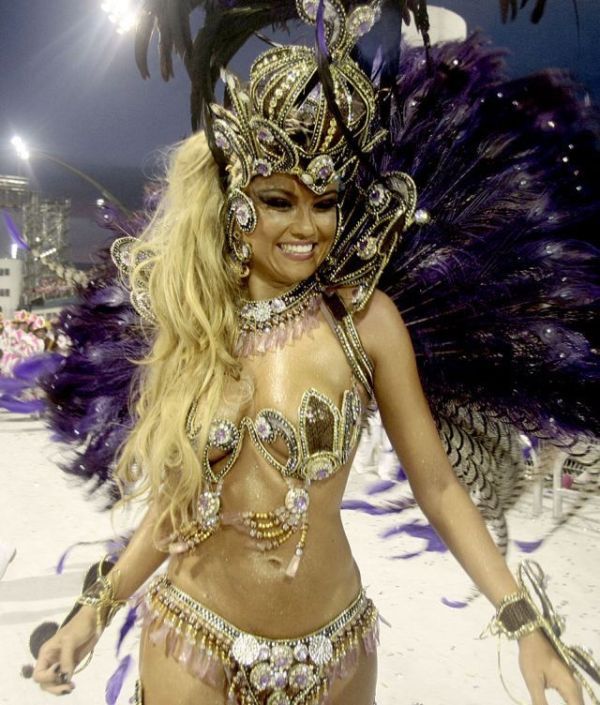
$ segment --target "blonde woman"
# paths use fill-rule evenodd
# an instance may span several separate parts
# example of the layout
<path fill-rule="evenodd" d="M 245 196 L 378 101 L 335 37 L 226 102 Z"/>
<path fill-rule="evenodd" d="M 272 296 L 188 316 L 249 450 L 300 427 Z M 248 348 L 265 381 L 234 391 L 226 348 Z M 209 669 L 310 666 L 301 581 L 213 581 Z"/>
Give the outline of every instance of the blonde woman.
<path fill-rule="evenodd" d="M 147 321 L 152 344 L 133 385 L 137 421 L 120 454 L 117 474 L 124 489 L 132 487 L 149 502 L 146 516 L 113 569 L 82 595 L 80 611 L 41 648 L 34 676 L 44 690 L 58 695 L 72 691 L 74 670 L 93 647 L 113 613 L 168 560 L 166 571 L 152 580 L 141 603 L 143 629 L 137 702 L 146 705 L 317 705 L 371 705 L 375 702 L 377 613 L 366 594 L 340 519 L 340 505 L 367 410 L 376 405 L 421 509 L 484 595 L 498 608 L 497 627 L 519 638 L 521 667 L 534 705 L 545 704 L 544 689 L 556 688 L 569 705 L 583 705 L 580 686 L 540 628 L 526 594 L 521 591 L 449 461 L 420 382 L 410 336 L 393 300 L 375 288 L 404 228 L 428 222 L 429 214 L 416 212 L 416 184 L 406 172 L 374 173 L 366 158 L 384 138 L 377 111 L 378 89 L 350 56 L 353 41 L 379 18 L 378 4 L 361 6 L 360 23 L 333 3 L 325 15 L 330 63 L 322 84 L 317 79 L 317 54 L 306 47 L 275 47 L 256 59 L 247 87 L 228 74 L 228 107 L 211 105 L 208 137 L 198 132 L 174 150 L 161 205 L 138 243 L 126 238 L 113 246 L 114 258 L 128 278 L 134 306 Z M 316 3 L 298 2 L 300 18 L 318 24 Z"/>

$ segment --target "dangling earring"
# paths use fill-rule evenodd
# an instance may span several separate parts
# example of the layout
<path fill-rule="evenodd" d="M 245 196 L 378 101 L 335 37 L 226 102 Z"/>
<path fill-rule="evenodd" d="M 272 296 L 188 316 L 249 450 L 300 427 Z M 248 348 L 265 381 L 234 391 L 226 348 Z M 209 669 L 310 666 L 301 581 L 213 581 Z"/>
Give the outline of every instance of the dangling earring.
<path fill-rule="evenodd" d="M 248 265 L 252 258 L 253 252 L 250 244 L 242 240 L 240 231 L 244 233 L 252 233 L 257 224 L 257 215 L 252 199 L 242 191 L 235 189 L 229 197 L 226 205 L 227 219 L 226 229 L 233 262 L 233 268 L 241 280 L 249 276 L 250 270 Z"/>
<path fill-rule="evenodd" d="M 251 244 L 243 240 L 235 233 L 232 242 L 232 257 L 235 271 L 241 279 L 248 278 L 250 271 L 249 264 L 252 258 L 253 252 Z"/>

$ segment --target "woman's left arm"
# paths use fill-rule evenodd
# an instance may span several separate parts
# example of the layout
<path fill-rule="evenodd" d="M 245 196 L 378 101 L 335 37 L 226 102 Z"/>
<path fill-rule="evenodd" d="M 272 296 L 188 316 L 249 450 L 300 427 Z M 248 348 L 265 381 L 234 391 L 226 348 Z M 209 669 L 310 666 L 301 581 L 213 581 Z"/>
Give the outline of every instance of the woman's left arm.
<path fill-rule="evenodd" d="M 479 511 L 454 473 L 445 452 L 421 386 L 409 333 L 393 302 L 384 294 L 376 291 L 367 310 L 357 323 L 359 332 L 375 367 L 375 395 L 385 429 L 408 477 L 415 499 L 439 535 L 484 595 L 497 607 L 505 596 L 518 590 L 517 584 L 489 533 Z M 540 631 L 536 631 L 519 640 L 521 669 L 534 705 L 547 705 L 543 690 L 550 687 L 558 690 L 568 705 L 583 705 L 580 686 Z"/>

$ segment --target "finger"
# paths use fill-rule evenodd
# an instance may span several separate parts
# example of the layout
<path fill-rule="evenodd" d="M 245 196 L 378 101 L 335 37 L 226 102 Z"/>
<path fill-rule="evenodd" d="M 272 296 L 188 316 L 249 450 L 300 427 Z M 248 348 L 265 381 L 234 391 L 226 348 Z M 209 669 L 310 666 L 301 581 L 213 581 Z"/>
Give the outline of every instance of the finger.
<path fill-rule="evenodd" d="M 547 698 L 546 700 L 544 685 L 542 681 L 531 682 L 527 683 L 528 688 L 532 699 L 532 705 L 548 705 Z"/>
<path fill-rule="evenodd" d="M 75 686 L 74 684 L 58 685 L 41 685 L 41 689 L 46 692 L 56 695 L 66 695 L 70 693 L 74 690 Z"/>
<path fill-rule="evenodd" d="M 579 683 L 572 681 L 568 685 L 558 684 L 554 687 L 565 701 L 567 705 L 584 705 L 583 694 L 582 689 Z"/>
<path fill-rule="evenodd" d="M 34 680 L 41 685 L 46 684 L 55 684 L 56 682 L 58 670 L 60 669 L 60 664 L 56 662 L 49 665 L 42 664 L 38 661 L 34 669 L 33 676 Z"/>
<path fill-rule="evenodd" d="M 70 682 L 75 666 L 74 646 L 66 639 L 63 643 L 63 648 L 60 655 L 60 666 L 59 679 L 64 683 Z"/>
<path fill-rule="evenodd" d="M 38 670 L 35 677 L 36 682 L 39 684 L 42 690 L 58 695 L 70 693 L 75 688 L 73 683 L 64 682 L 60 677 L 60 664 L 56 663 L 50 667 L 43 670 Z"/>

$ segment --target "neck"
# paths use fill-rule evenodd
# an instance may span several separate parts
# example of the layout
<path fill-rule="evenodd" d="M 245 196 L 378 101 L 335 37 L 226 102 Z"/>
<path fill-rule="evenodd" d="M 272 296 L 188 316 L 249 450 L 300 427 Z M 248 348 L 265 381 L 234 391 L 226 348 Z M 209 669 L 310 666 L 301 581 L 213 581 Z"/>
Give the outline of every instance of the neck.
<path fill-rule="evenodd" d="M 268 283 L 251 274 L 248 280 L 246 289 L 244 293 L 244 298 L 251 301 L 258 301 L 276 298 L 281 296 L 299 287 L 304 282 L 297 282 L 293 284 L 287 285 L 275 283 Z M 308 284 L 312 280 L 312 276 L 307 280 L 303 280 Z"/>

